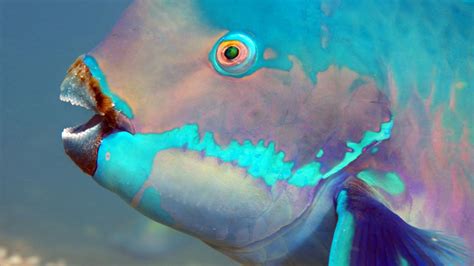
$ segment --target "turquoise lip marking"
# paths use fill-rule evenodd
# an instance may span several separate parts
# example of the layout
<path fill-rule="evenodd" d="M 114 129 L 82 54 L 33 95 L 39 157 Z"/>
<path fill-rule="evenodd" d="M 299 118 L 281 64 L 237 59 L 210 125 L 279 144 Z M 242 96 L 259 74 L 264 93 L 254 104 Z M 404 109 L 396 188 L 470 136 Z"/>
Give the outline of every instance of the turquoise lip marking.
<path fill-rule="evenodd" d="M 288 183 L 299 187 L 317 185 L 320 180 L 329 177 L 342 169 L 361 155 L 365 147 L 375 142 L 379 142 L 389 138 L 393 122 L 391 121 L 382 124 L 380 132 L 367 131 L 359 143 L 347 142 L 352 151 L 346 153 L 344 159 L 325 173 L 320 172 L 321 162 L 311 162 L 294 171 L 294 163 L 285 161 L 285 154 L 281 151 L 276 153 L 274 142 L 265 147 L 263 140 L 254 145 L 249 141 L 245 141 L 241 144 L 234 140 L 226 147 L 222 147 L 215 142 L 213 134 L 207 131 L 200 139 L 199 129 L 197 125 L 191 124 L 165 132 L 157 134 L 138 134 L 132 135 L 127 132 L 120 132 L 111 135 L 104 139 L 99 149 L 98 160 L 98 168 L 94 176 L 98 182 L 113 190 L 122 183 L 128 192 L 126 196 L 130 201 L 145 181 L 151 171 L 153 160 L 158 152 L 168 149 L 181 149 L 185 146 L 190 151 L 204 152 L 206 156 L 218 158 L 224 162 L 234 162 L 237 166 L 246 169 L 248 173 L 254 177 L 263 179 L 267 185 L 272 186 L 279 180 L 287 180 Z M 129 180 L 128 176 L 134 176 L 133 180 Z M 107 158 L 106 152 L 110 152 Z"/>
<path fill-rule="evenodd" d="M 121 112 L 129 118 L 133 118 L 132 110 L 128 104 L 122 99 L 111 91 L 108 85 L 106 78 L 104 74 L 101 70 L 96 60 L 91 56 L 85 54 L 83 61 L 88 67 L 93 77 L 98 80 L 101 87 L 102 92 L 106 95 L 111 98 L 115 109 Z"/>

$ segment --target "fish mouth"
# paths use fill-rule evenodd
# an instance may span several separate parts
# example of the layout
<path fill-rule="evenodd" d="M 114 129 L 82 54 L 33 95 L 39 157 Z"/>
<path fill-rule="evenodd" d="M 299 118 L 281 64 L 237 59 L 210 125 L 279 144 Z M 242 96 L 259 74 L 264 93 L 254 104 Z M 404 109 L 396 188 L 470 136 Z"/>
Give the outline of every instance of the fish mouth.
<path fill-rule="evenodd" d="M 62 132 L 62 139 L 64 148 L 67 155 L 86 173 L 92 176 L 95 172 L 97 168 L 97 158 L 98 150 L 103 138 L 113 133 L 120 131 L 126 131 L 134 134 L 135 130 L 133 125 L 129 118 L 121 112 L 115 109 L 115 105 L 111 98 L 103 92 L 100 84 L 106 80 L 100 80 L 93 75 L 89 67 L 84 60 L 87 56 L 80 56 L 69 69 L 65 78 L 60 87 L 60 100 L 78 106 L 91 110 L 95 113 L 90 120 L 83 124 L 72 127 L 65 128 Z"/>

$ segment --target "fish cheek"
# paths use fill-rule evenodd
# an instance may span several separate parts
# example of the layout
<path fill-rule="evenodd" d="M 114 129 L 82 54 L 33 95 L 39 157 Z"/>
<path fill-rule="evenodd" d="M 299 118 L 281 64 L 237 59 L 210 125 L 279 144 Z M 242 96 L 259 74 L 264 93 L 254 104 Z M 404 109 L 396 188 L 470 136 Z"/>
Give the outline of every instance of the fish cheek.
<path fill-rule="evenodd" d="M 115 193 L 133 207 L 152 219 L 161 223 L 172 226 L 175 222 L 170 213 L 162 208 L 162 200 L 163 196 L 156 182 L 156 172 L 159 172 L 164 166 L 155 160 L 163 150 L 172 146 L 172 140 L 166 140 L 166 136 L 141 134 L 132 135 L 127 132 L 119 132 L 104 138 L 99 148 L 98 155 L 97 169 L 93 177 L 95 181 L 105 188 Z M 170 183 L 174 183 L 171 179 Z"/>

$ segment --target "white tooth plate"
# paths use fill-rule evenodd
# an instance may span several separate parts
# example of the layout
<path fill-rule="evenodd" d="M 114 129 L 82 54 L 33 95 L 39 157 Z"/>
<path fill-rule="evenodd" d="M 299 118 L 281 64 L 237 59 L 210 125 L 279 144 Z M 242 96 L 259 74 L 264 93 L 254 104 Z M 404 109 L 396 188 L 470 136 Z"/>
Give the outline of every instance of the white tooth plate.
<path fill-rule="evenodd" d="M 74 105 L 83 107 L 97 112 L 96 107 L 96 102 L 94 98 L 90 93 L 89 89 L 83 84 L 74 72 L 69 74 L 64 80 L 61 85 L 60 90 L 60 100 L 64 102 L 68 102 Z"/>
<path fill-rule="evenodd" d="M 80 141 L 86 139 L 91 135 L 96 135 L 98 130 L 100 130 L 101 124 L 102 123 L 99 123 L 85 130 L 75 133 L 74 132 L 75 127 L 70 127 L 63 129 L 62 133 L 61 135 L 63 140 L 69 140 Z"/>

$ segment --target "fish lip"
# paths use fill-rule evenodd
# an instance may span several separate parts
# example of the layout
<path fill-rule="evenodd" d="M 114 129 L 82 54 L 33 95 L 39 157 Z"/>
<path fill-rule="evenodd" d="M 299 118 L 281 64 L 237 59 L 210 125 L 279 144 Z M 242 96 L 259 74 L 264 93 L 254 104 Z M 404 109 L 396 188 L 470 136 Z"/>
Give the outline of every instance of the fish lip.
<path fill-rule="evenodd" d="M 86 173 L 91 176 L 95 173 L 97 166 L 96 160 L 99 146 L 103 137 L 104 127 L 103 121 L 97 119 L 97 117 L 103 119 L 101 115 L 94 115 L 92 119 L 84 125 L 66 128 L 63 130 L 61 135 L 64 149 L 67 155 Z"/>
<path fill-rule="evenodd" d="M 91 176 L 95 173 L 97 166 L 97 156 L 99 147 L 103 138 L 113 133 L 120 131 L 126 131 L 135 135 L 135 129 L 133 124 L 129 118 L 114 108 L 115 105 L 110 97 L 103 93 L 102 89 L 99 82 L 92 74 L 89 68 L 84 62 L 84 56 L 80 56 L 69 69 L 65 78 L 60 87 L 60 100 L 78 106 L 91 110 L 96 114 L 87 122 L 74 127 L 65 128 L 61 135 L 65 152 L 84 172 Z"/>

